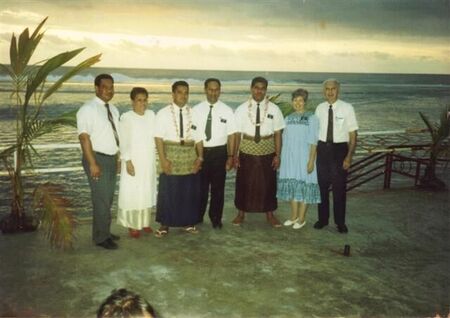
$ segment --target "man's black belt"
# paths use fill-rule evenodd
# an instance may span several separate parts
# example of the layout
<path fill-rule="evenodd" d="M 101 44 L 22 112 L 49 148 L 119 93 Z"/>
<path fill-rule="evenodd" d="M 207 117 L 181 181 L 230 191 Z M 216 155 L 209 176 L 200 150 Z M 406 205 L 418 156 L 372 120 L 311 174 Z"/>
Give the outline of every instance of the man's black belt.
<path fill-rule="evenodd" d="M 323 144 L 327 146 L 336 145 L 341 145 L 348 144 L 348 142 L 341 142 L 337 143 L 333 142 L 325 142 L 320 140 L 317 142 Z"/>
<path fill-rule="evenodd" d="M 95 151 L 94 150 L 95 154 L 102 156 L 111 157 L 115 157 L 116 155 L 117 154 L 112 155 L 106 154 L 99 152 Z"/>
<path fill-rule="evenodd" d="M 206 151 L 218 149 L 226 148 L 227 145 L 226 144 L 224 145 L 217 146 L 211 147 L 205 147 L 203 148 L 205 152 Z"/>

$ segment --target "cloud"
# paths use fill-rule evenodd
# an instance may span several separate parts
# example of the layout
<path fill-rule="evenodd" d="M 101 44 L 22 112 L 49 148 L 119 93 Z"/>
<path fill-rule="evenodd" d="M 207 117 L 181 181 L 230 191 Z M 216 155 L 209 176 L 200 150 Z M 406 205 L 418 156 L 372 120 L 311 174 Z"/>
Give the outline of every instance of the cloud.
<path fill-rule="evenodd" d="M 22 10 L 12 10 L 7 9 L 0 11 L 0 17 L 3 21 L 3 23 L 13 20 L 20 20 L 25 23 L 28 22 L 33 22 L 31 23 L 39 22 L 45 18 L 46 17 L 42 15 L 34 12 Z"/>
<path fill-rule="evenodd" d="M 12 32 L 19 33 L 26 27 L 33 29 L 44 16 L 50 16 L 46 26 L 47 32 L 42 43 L 46 46 L 39 54 L 52 53 L 84 46 L 89 54 L 104 53 L 102 65 L 128 67 L 240 69 L 300 70 L 317 71 L 331 68 L 343 71 L 390 70 L 395 70 L 395 62 L 403 73 L 405 66 L 404 61 L 408 61 L 410 69 L 439 69 L 449 70 L 448 44 L 450 40 L 448 0 L 283 0 L 229 0 L 225 1 L 195 0 L 109 0 L 107 6 L 100 1 L 88 0 L 68 1 L 58 0 L 52 1 L 36 0 L 30 1 L 2 0 L 0 29 L 9 35 L 0 34 L 0 61 L 5 61 L 8 55 L 7 43 Z"/>

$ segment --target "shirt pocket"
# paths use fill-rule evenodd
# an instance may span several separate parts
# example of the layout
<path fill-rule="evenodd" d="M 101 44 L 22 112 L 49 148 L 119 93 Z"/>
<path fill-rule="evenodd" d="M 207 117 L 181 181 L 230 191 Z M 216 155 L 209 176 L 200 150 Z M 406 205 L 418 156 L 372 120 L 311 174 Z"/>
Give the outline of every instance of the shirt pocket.
<path fill-rule="evenodd" d="M 335 117 L 335 124 L 338 128 L 342 128 L 343 127 L 345 123 L 345 119 L 344 116 L 337 114 Z"/>

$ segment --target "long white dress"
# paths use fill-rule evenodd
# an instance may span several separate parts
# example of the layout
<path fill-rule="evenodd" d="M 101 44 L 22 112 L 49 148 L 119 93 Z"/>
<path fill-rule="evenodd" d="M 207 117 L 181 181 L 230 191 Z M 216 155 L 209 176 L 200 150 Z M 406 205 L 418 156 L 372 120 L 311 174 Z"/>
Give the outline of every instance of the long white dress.
<path fill-rule="evenodd" d="M 155 121 L 155 116 L 154 112 L 150 110 L 146 110 L 143 116 L 131 111 L 123 114 L 120 119 L 119 128 L 120 138 L 121 164 L 120 187 L 119 193 L 117 223 L 125 227 L 139 230 L 145 227 L 149 227 L 151 219 L 151 209 L 156 203 L 156 151 L 154 139 Z M 126 160 L 131 160 L 134 166 L 135 176 L 129 175 L 126 168 Z"/>

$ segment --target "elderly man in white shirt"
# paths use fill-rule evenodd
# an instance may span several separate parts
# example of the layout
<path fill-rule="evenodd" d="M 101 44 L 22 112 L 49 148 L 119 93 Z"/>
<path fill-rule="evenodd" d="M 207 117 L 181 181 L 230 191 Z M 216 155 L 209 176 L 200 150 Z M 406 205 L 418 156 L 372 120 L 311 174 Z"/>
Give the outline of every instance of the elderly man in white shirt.
<path fill-rule="evenodd" d="M 119 141 L 118 127 L 119 119 L 119 112 L 115 106 L 108 102 L 114 97 L 114 79 L 108 74 L 100 74 L 95 79 L 95 87 L 96 97 L 84 104 L 77 113 L 77 126 L 78 134 L 83 154 L 82 162 L 84 170 L 87 175 L 90 188 L 93 205 L 93 229 L 92 233 L 95 244 L 106 249 L 117 249 L 118 245 L 114 242 L 120 238 L 110 232 L 111 216 L 111 210 L 116 184 L 116 179 L 118 159 Z"/>
<path fill-rule="evenodd" d="M 323 90 L 326 101 L 317 106 L 315 113 L 319 120 L 319 140 L 317 148 L 317 167 L 318 179 L 321 196 L 321 202 L 318 207 L 318 219 L 313 228 L 320 229 L 328 225 L 329 213 L 329 189 L 332 185 L 333 197 L 334 221 L 340 233 L 347 233 L 348 229 L 345 221 L 346 211 L 346 185 L 347 173 L 352 161 L 352 157 L 356 147 L 357 134 L 358 126 L 354 110 L 352 105 L 339 99 L 340 83 L 335 79 L 328 79 L 323 84 Z"/>
<path fill-rule="evenodd" d="M 236 128 L 233 110 L 227 105 L 219 100 L 221 89 L 221 83 L 219 79 L 213 78 L 208 78 L 204 84 L 206 100 L 196 105 L 194 108 L 199 125 L 199 131 L 204 131 L 206 139 L 203 141 L 204 161 L 200 172 L 201 178 L 201 192 L 200 213 L 202 222 L 207 207 L 209 192 L 211 192 L 208 213 L 213 229 L 221 229 L 223 225 L 222 220 L 224 201 L 224 193 L 226 172 L 232 168 L 235 145 L 235 138 Z"/>
<path fill-rule="evenodd" d="M 276 186 L 276 172 L 280 165 L 281 137 L 282 130 L 285 126 L 284 118 L 278 106 L 270 102 L 266 96 L 268 81 L 262 77 L 255 77 L 251 83 L 251 98 L 237 108 L 235 114 L 238 131 L 238 136 L 236 140 L 236 149 L 238 149 L 235 159 L 235 165 L 237 169 L 235 195 L 235 205 L 239 211 L 232 223 L 237 226 L 244 222 L 245 212 L 255 212 L 266 213 L 266 217 L 269 224 L 274 227 L 281 227 L 281 223 L 272 213 L 277 209 Z"/>
<path fill-rule="evenodd" d="M 157 199 L 156 221 L 160 223 L 160 227 L 154 235 L 161 238 L 167 235 L 170 227 L 183 227 L 187 233 L 195 234 L 199 232 L 195 226 L 200 220 L 199 206 L 200 200 L 200 177 L 198 172 L 201 168 L 203 160 L 203 144 L 204 134 L 199 131 L 196 116 L 191 107 L 187 105 L 189 94 L 189 84 L 184 81 L 177 81 L 172 86 L 172 94 L 173 102 L 159 111 L 156 116 L 155 142 L 158 150 L 160 170 Z"/>

